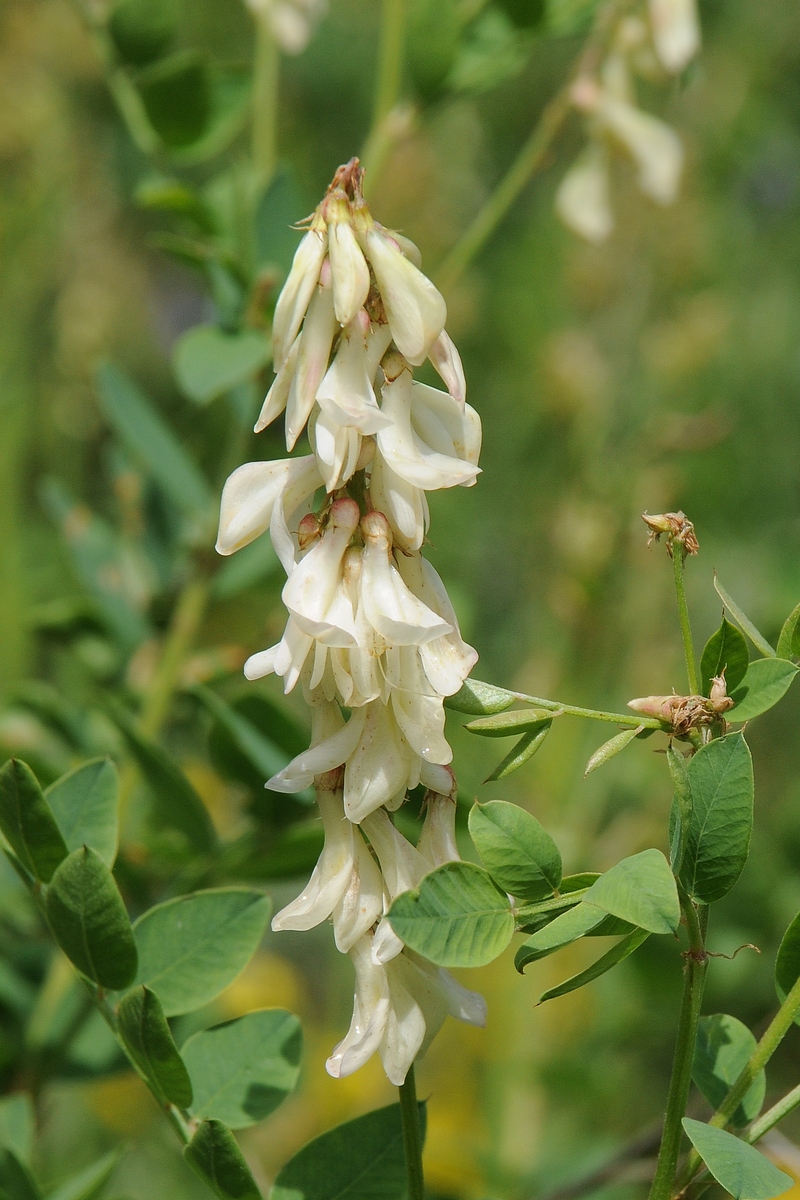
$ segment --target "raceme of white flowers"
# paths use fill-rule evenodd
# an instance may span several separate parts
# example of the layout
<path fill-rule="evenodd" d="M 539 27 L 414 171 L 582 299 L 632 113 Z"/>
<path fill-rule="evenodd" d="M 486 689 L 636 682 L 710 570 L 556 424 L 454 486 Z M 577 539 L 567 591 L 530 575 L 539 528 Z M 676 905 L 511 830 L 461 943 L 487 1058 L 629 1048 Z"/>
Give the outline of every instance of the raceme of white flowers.
<path fill-rule="evenodd" d="M 422 553 L 428 522 L 427 491 L 476 483 L 481 436 L 480 419 L 465 399 L 465 381 L 459 354 L 444 329 L 447 309 L 440 293 L 419 269 L 419 251 L 410 241 L 375 222 L 360 193 L 361 172 L 356 160 L 341 169 L 310 220 L 276 307 L 273 327 L 274 379 L 255 427 L 258 432 L 284 414 L 288 451 L 306 430 L 312 453 L 298 457 L 244 464 L 231 475 L 223 491 L 217 550 L 230 555 L 267 531 L 288 577 L 282 595 L 289 616 L 280 643 L 253 655 L 244 666 L 249 680 L 276 673 L 288 693 L 299 683 L 312 710 L 312 744 L 266 784 L 278 792 L 295 793 L 315 784 L 325 836 L 324 850 L 305 889 L 273 919 L 273 929 L 305 930 L 331 919 L 337 948 L 351 957 L 357 977 L 351 1027 L 326 1064 L 332 1076 L 348 1076 L 378 1051 L 390 1081 L 401 1084 L 415 1058 L 424 1052 L 447 1015 L 479 1025 L 485 1022 L 485 1000 L 406 948 L 384 916 L 395 897 L 416 886 L 427 872 L 459 857 L 455 837 L 456 790 L 444 728 L 443 698 L 458 691 L 478 657 L 462 639 L 444 584 Z M 425 820 L 417 847 L 400 834 L 390 815 L 419 784 L 425 788 Z M 430 360 L 444 383 L 444 391 L 415 381 L 412 368 Z"/>
<path fill-rule="evenodd" d="M 572 105 L 585 115 L 589 143 L 562 180 L 556 194 L 556 211 L 567 226 L 591 242 L 600 243 L 608 237 L 615 225 L 611 195 L 611 164 L 613 153 L 621 153 L 634 162 L 639 190 L 660 205 L 670 205 L 677 197 L 684 157 L 681 141 L 669 125 L 637 107 L 633 75 L 677 74 L 687 66 L 700 47 L 700 30 L 695 0 L 649 0 L 646 20 L 633 15 L 621 21 L 612 46 L 596 78 L 586 76 L 577 80 L 572 90 Z"/>

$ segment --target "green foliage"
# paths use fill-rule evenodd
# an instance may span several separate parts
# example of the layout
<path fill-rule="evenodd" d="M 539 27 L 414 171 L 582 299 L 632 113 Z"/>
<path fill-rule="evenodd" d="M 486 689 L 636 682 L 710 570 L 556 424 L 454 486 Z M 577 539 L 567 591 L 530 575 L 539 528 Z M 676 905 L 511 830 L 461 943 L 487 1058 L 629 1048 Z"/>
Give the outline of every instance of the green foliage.
<path fill-rule="evenodd" d="M 787 659 L 800 657 L 800 603 L 792 611 L 785 621 L 780 633 L 777 648 L 777 657 Z"/>
<path fill-rule="evenodd" d="M 524 29 L 532 29 L 537 28 L 541 25 L 546 13 L 546 0 L 496 0 L 497 4 L 517 26 Z"/>
<path fill-rule="evenodd" d="M 116 767 L 110 759 L 95 759 L 83 764 L 58 780 L 45 790 L 46 801 L 58 825 L 68 850 L 72 851 L 86 845 L 94 849 L 109 868 L 113 867 L 118 845 L 118 822 L 117 811 L 119 792 L 119 781 Z"/>
<path fill-rule="evenodd" d="M 502 712 L 512 707 L 516 702 L 516 697 L 505 689 L 470 678 L 468 678 L 456 694 L 445 698 L 445 706 L 452 710 L 474 716 L 484 716 Z"/>
<path fill-rule="evenodd" d="M 138 86 L 149 121 L 165 146 L 172 149 L 180 149 L 198 141 L 208 128 L 212 112 L 211 85 L 207 59 L 197 51 L 184 49 L 145 68 L 139 75 Z"/>
<path fill-rule="evenodd" d="M 408 65 L 415 88 L 424 100 L 434 99 L 441 90 L 454 63 L 458 49 L 461 30 L 458 8 L 455 0 L 413 0 L 410 6 L 408 22 Z"/>
<path fill-rule="evenodd" d="M 284 165 L 276 171 L 268 186 L 260 195 L 253 221 L 256 263 L 260 268 L 269 263 L 275 265 L 288 273 L 299 239 L 298 231 L 293 228 L 297 220 L 297 214 L 303 211 L 303 204 L 293 171 Z"/>
<path fill-rule="evenodd" d="M 158 997 L 148 987 L 138 987 L 124 996 L 117 1010 L 118 1032 L 137 1068 L 160 1103 L 172 1103 L 183 1110 L 192 1104 L 193 1092 L 189 1074 L 175 1043 Z"/>
<path fill-rule="evenodd" d="M 638 737 L 642 731 L 642 726 L 626 730 L 623 730 L 600 746 L 589 759 L 584 770 L 584 778 L 617 755 L 629 745 L 631 741 Z"/>
<path fill-rule="evenodd" d="M 545 991 L 539 998 L 538 1003 L 543 1003 L 548 1000 L 560 997 L 578 989 L 595 980 L 612 969 L 636 950 L 650 935 L 646 930 L 636 929 L 629 933 L 588 968 L 574 975 L 562 983 Z"/>
<path fill-rule="evenodd" d="M 526 762 L 540 749 L 552 726 L 552 719 L 545 719 L 537 722 L 519 740 L 514 747 L 487 778 L 484 782 L 493 782 L 502 780 L 518 769 Z"/>
<path fill-rule="evenodd" d="M 191 1111 L 194 1117 L 218 1119 L 233 1129 L 244 1128 L 266 1118 L 295 1087 L 299 1076 L 302 1045 L 301 1027 L 298 1018 L 283 1009 L 263 1009 L 196 1034 L 185 1043 L 182 1054 L 192 1081 L 194 1096 Z"/>
<path fill-rule="evenodd" d="M 119 1161 L 120 1156 L 118 1152 L 112 1151 L 64 1182 L 48 1195 L 47 1200 L 97 1200 L 104 1190 Z"/>
<path fill-rule="evenodd" d="M 28 1167 L 10 1149 L 0 1150 L 0 1194 L 10 1200 L 42 1200 L 42 1194 Z"/>
<path fill-rule="evenodd" d="M 450 862 L 423 878 L 419 888 L 397 897 L 388 914 L 392 926 L 402 941 L 413 950 L 439 965 L 448 967 L 485 965 L 497 957 L 510 942 L 514 929 L 514 920 L 507 898 L 485 870 L 471 863 Z"/>
<path fill-rule="evenodd" d="M 685 838 L 685 847 L 679 878 L 691 897 L 705 903 L 710 903 L 726 895 L 740 876 L 748 856 L 753 817 L 754 782 L 750 751 L 741 733 L 733 733 L 702 746 L 689 763 L 687 771 L 692 796 L 692 812 Z"/>
<path fill-rule="evenodd" d="M 691 826 L 693 805 L 691 783 L 686 762 L 674 745 L 667 747 L 666 756 L 675 790 L 669 818 L 670 866 L 676 875 L 680 873 L 686 848 L 688 833 Z"/>
<path fill-rule="evenodd" d="M 714 579 L 714 588 L 725 606 L 747 636 L 760 652 L 767 657 L 775 656 L 775 650 L 721 585 L 715 572 Z"/>
<path fill-rule="evenodd" d="M 743 722 L 754 718 L 769 710 L 783 698 L 798 671 L 798 667 L 794 664 L 776 657 L 757 660 L 751 663 L 741 684 L 732 694 L 736 706 L 728 713 L 728 720 L 735 722 Z"/>
<path fill-rule="evenodd" d="M 557 36 L 570 36 L 587 30 L 597 9 L 599 0 L 547 0 L 546 11 L 546 20 L 548 31 Z"/>
<path fill-rule="evenodd" d="M 602 924 L 607 918 L 606 911 L 592 904 L 581 902 L 562 913 L 526 940 L 515 955 L 515 967 L 521 974 L 530 963 L 549 955 L 583 937 Z"/>
<path fill-rule="evenodd" d="M 518 28 L 502 9 L 491 6 L 485 9 L 470 27 L 466 36 L 461 42 L 447 81 L 453 91 L 475 93 L 487 91 L 512 78 L 522 71 L 528 58 L 530 46 L 529 35 Z"/>
<path fill-rule="evenodd" d="M 500 801 L 494 801 L 483 805 L 476 804 L 471 810 L 469 818 L 469 831 L 486 868 L 496 883 L 506 892 L 523 901 L 533 901 L 558 890 L 562 875 L 561 856 L 552 838 L 532 815 L 518 806 Z"/>
<path fill-rule="evenodd" d="M 247 329 L 231 333 L 213 325 L 199 325 L 189 330 L 178 339 L 173 350 L 173 364 L 178 382 L 184 394 L 199 404 L 205 404 L 252 377 L 271 360 L 271 344 L 262 333 Z"/>
<path fill-rule="evenodd" d="M 735 1200 L 767 1200 L 780 1195 L 794 1185 L 794 1180 L 775 1166 L 757 1150 L 726 1131 L 685 1117 L 682 1124 L 690 1140 L 705 1162 L 711 1174 Z"/>
<path fill-rule="evenodd" d="M 800 977 L 800 914 L 798 914 L 790 924 L 783 937 L 778 951 L 775 967 L 775 985 L 779 1000 L 783 1002 Z M 795 1018 L 795 1023 L 800 1024 L 800 1012 Z"/>
<path fill-rule="evenodd" d="M 157 905 L 135 921 L 134 932 L 139 958 L 139 968 L 136 982 L 145 985 L 157 994 L 167 1017 L 190 1012 L 212 1001 L 244 968 L 259 944 L 271 912 L 271 901 L 260 892 L 245 888 L 220 888 L 198 892 Z"/>
<path fill-rule="evenodd" d="M 59 865 L 68 854 L 67 846 L 35 776 L 27 764 L 20 760 L 10 759 L 0 771 L 0 828 L 19 860 L 32 877 L 48 883 Z"/>
<path fill-rule="evenodd" d="M 209 1120 L 201 1123 L 183 1154 L 187 1162 L 221 1200 L 261 1200 L 261 1194 L 232 1133 L 221 1121 Z"/>
<path fill-rule="evenodd" d="M 366 1114 L 336 1127 L 307 1144 L 280 1172 L 271 1193 L 270 1200 L 378 1200 L 403 1200 L 407 1195 L 407 1181 L 400 1105 L 393 1105 Z M 425 1131 L 425 1106 L 421 1103 L 419 1110 L 423 1136 Z"/>
<path fill-rule="evenodd" d="M 693 1081 L 714 1109 L 718 1109 L 750 1058 L 757 1045 L 755 1037 L 742 1022 L 726 1014 L 716 1014 L 699 1018 L 692 1071 Z M 733 1116 L 731 1123 L 735 1126 L 742 1126 L 755 1119 L 761 1111 L 766 1089 L 766 1077 L 763 1069 L 755 1079 Z"/>
<path fill-rule="evenodd" d="M 724 673 L 728 694 L 731 694 L 742 681 L 749 667 L 749 653 L 745 638 L 738 629 L 723 617 L 721 626 L 711 637 L 704 648 L 700 665 L 702 694 L 708 696 L 712 679 Z"/>
<path fill-rule="evenodd" d="M 48 889 L 46 902 L 48 918 L 58 943 L 79 971 L 102 987 L 116 990 L 128 987 L 136 974 L 137 952 L 129 919 L 112 874 L 97 853 L 88 846 L 70 853 L 55 873 Z"/>
<path fill-rule="evenodd" d="M 228 738 L 223 750 L 217 738 L 218 758 L 227 753 L 229 762 L 231 747 L 237 756 L 244 758 L 251 772 L 255 773 L 260 787 L 268 779 L 285 767 L 293 753 L 299 753 L 305 746 L 288 753 L 282 751 L 271 738 L 265 735 L 244 715 L 207 688 L 198 686 L 193 692 L 214 717 Z M 283 730 L 279 724 L 277 732 L 279 737 L 288 730 L 290 740 L 293 727 L 283 719 Z M 264 707 L 269 708 L 268 701 Z"/>
<path fill-rule="evenodd" d="M 586 893 L 585 902 L 598 907 L 630 924 L 657 934 L 676 932 L 680 921 L 680 905 L 675 881 L 666 859 L 659 850 L 650 849 L 622 860 L 599 878 Z"/>
<path fill-rule="evenodd" d="M 137 66 L 142 66 L 158 58 L 168 49 L 174 38 L 177 18 L 177 0 L 117 0 L 110 12 L 108 28 L 117 52 L 124 61 Z"/>
<path fill-rule="evenodd" d="M 27 1093 L 18 1092 L 0 1099 L 0 1147 L 11 1150 L 21 1162 L 29 1162 L 33 1147 L 35 1116 L 32 1100 Z"/>
<path fill-rule="evenodd" d="M 507 711 L 490 716 L 477 719 L 466 723 L 463 727 L 470 732 L 488 737 L 505 737 L 538 729 L 545 720 L 550 721 L 552 717 L 539 711 L 527 709 Z"/>

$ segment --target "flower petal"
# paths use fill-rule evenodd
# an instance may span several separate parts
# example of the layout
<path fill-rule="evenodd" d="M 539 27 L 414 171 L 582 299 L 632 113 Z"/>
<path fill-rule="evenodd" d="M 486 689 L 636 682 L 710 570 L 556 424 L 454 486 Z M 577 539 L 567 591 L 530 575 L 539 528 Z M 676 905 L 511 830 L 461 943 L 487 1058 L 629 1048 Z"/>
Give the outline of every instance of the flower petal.
<path fill-rule="evenodd" d="M 291 269 L 277 301 L 273 322 L 272 338 L 274 363 L 278 371 L 282 367 L 302 323 L 318 280 L 327 248 L 327 235 L 323 227 L 313 227 L 302 239 L 295 253 Z"/>
<path fill-rule="evenodd" d="M 443 330 L 446 318 L 446 306 L 443 298 L 433 284 L 402 253 L 393 241 L 374 227 L 364 235 L 364 249 L 373 269 L 394 340 L 402 355 L 415 365 L 421 365 L 429 354 L 431 347 Z"/>

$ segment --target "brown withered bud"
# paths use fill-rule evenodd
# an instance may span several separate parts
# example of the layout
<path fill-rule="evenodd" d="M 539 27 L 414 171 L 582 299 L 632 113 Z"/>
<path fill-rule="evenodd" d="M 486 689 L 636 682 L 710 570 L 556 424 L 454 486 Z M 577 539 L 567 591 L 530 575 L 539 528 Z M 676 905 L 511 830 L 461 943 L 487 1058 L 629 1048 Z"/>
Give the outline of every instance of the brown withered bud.
<path fill-rule="evenodd" d="M 298 540 L 300 550 L 305 550 L 316 538 L 320 536 L 320 522 L 318 517 L 314 513 L 309 513 L 304 516 L 300 522 L 298 528 Z"/>
<path fill-rule="evenodd" d="M 668 553 L 672 558 L 674 542 L 682 547 L 683 556 L 697 554 L 699 547 L 693 524 L 681 510 L 677 512 L 651 515 L 646 512 L 642 514 L 642 518 L 649 530 L 648 547 L 655 541 L 659 542 L 662 535 L 666 535 Z"/>
<path fill-rule="evenodd" d="M 721 675 L 712 679 L 710 688 L 709 705 L 715 713 L 721 714 L 733 707 L 735 702 L 727 693 L 727 687 L 723 671 Z"/>
<path fill-rule="evenodd" d="M 719 677 L 713 681 L 711 698 L 698 695 L 681 696 L 674 694 L 670 696 L 651 696 L 634 699 L 626 705 L 637 713 L 655 717 L 670 726 L 670 732 L 677 737 L 686 736 L 691 730 L 711 725 L 722 719 L 722 714 L 733 706 L 734 702 L 726 693 L 724 677 Z"/>

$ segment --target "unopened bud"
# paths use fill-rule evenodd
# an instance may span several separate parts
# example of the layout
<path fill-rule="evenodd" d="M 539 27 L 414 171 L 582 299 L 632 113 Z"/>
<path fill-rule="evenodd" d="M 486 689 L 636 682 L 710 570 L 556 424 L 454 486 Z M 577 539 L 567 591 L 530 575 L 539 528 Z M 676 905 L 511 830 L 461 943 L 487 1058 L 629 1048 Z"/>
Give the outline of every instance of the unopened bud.
<path fill-rule="evenodd" d="M 311 513 L 304 516 L 300 522 L 298 528 L 298 541 L 301 550 L 305 550 L 320 534 L 320 524 L 319 519 L 315 514 Z"/>
<path fill-rule="evenodd" d="M 350 529 L 353 533 L 358 526 L 360 515 L 359 507 L 356 501 L 348 497 L 341 497 L 333 502 L 329 511 L 329 523 L 330 527 Z"/>
<path fill-rule="evenodd" d="M 723 673 L 722 675 L 715 677 L 711 680 L 711 684 L 709 698 L 709 704 L 713 711 L 718 714 L 727 711 L 734 706 L 735 701 L 727 693 L 727 684 Z"/>
<path fill-rule="evenodd" d="M 381 362 L 381 366 L 388 383 L 394 382 L 404 371 L 409 370 L 407 361 L 399 351 L 395 349 L 390 349 L 384 356 Z"/>
<path fill-rule="evenodd" d="M 361 528 L 365 541 L 372 540 L 379 542 L 385 542 L 389 549 L 392 544 L 392 538 L 390 526 L 386 517 L 382 512 L 372 511 L 361 520 Z"/>
<path fill-rule="evenodd" d="M 654 541 L 658 542 L 662 534 L 667 536 L 667 546 L 668 552 L 672 557 L 672 545 L 677 542 L 682 548 L 684 556 L 688 554 L 697 554 L 699 547 L 693 524 L 681 510 L 677 512 L 651 515 L 643 512 L 642 518 L 649 530 L 648 547 Z"/>
<path fill-rule="evenodd" d="M 682 698 L 674 695 L 666 696 L 655 695 L 634 699 L 627 702 L 627 706 L 636 712 L 668 722 L 671 720 L 671 713 L 676 701 L 680 702 Z"/>

